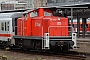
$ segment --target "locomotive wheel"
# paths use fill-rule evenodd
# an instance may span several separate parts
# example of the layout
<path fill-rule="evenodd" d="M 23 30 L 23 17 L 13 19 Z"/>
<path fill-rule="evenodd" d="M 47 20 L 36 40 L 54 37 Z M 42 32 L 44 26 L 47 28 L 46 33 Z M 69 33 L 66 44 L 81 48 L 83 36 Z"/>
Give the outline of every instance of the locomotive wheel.
<path fill-rule="evenodd" d="M 43 50 L 39 47 L 41 46 L 37 47 L 38 52 L 41 53 L 42 51 Z"/>
<path fill-rule="evenodd" d="M 2 48 L 6 51 L 10 50 L 10 47 L 5 46 Z"/>
<path fill-rule="evenodd" d="M 40 49 L 37 51 L 40 53 L 42 53 L 42 50 Z"/>
<path fill-rule="evenodd" d="M 65 54 L 67 53 L 69 49 L 68 50 L 68 46 L 64 46 L 62 49 L 62 53 Z"/>
<path fill-rule="evenodd" d="M 60 52 L 60 49 L 57 47 L 56 47 L 52 50 L 54 50 L 54 54 L 56 54 Z"/>
<path fill-rule="evenodd" d="M 5 48 L 6 52 L 7 51 L 11 49 L 8 47 Z"/>

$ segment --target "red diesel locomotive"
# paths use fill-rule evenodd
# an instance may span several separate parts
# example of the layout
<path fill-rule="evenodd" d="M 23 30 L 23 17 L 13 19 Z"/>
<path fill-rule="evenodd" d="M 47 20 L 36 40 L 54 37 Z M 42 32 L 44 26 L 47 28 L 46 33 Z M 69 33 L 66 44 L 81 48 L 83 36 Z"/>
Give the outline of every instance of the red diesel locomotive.
<path fill-rule="evenodd" d="M 15 40 L 15 46 L 21 49 L 25 49 L 34 50 L 42 51 L 44 50 L 58 52 L 62 51 L 63 52 L 68 51 L 70 49 L 75 48 L 77 47 L 76 42 L 76 33 L 73 33 L 73 30 L 70 35 L 68 32 L 69 29 L 67 28 L 69 27 L 73 28 L 70 26 L 68 26 L 68 18 L 60 16 L 60 13 L 56 13 L 56 16 L 53 11 L 48 8 L 40 7 L 42 8 L 40 8 L 33 10 L 28 11 L 24 13 L 23 12 L 23 16 L 22 18 L 18 18 L 17 23 L 17 34 L 14 36 L 13 37 Z"/>

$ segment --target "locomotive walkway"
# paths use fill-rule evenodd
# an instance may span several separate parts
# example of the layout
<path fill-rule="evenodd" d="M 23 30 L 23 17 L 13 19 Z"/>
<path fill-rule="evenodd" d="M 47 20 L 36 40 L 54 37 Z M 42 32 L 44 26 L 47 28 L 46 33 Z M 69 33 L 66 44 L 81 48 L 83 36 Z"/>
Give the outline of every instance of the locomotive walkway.
<path fill-rule="evenodd" d="M 78 48 L 76 49 L 70 51 L 75 51 L 79 52 L 86 53 L 90 54 L 90 37 L 83 38 L 81 37 L 79 38 L 77 38 L 77 44 Z"/>

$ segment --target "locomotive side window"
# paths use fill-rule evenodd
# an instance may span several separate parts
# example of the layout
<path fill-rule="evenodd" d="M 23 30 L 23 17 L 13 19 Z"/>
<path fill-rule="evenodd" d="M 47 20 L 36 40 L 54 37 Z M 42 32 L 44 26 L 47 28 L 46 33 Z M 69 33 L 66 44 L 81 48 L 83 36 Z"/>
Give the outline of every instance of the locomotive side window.
<path fill-rule="evenodd" d="M 30 17 L 34 17 L 38 16 L 38 13 L 36 12 L 31 12 L 30 15 Z"/>
<path fill-rule="evenodd" d="M 28 14 L 25 13 L 25 14 L 22 15 L 26 18 L 27 16 L 28 18 Z"/>
<path fill-rule="evenodd" d="M 45 11 L 44 14 L 44 16 L 51 16 L 52 14 L 48 12 Z"/>

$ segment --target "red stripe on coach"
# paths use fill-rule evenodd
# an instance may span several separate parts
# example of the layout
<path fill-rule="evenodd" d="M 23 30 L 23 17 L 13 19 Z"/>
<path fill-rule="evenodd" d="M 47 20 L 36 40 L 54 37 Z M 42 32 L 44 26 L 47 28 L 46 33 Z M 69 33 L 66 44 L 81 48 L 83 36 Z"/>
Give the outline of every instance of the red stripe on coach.
<path fill-rule="evenodd" d="M 11 37 L 11 34 L 0 34 L 0 36 L 9 37 Z"/>

